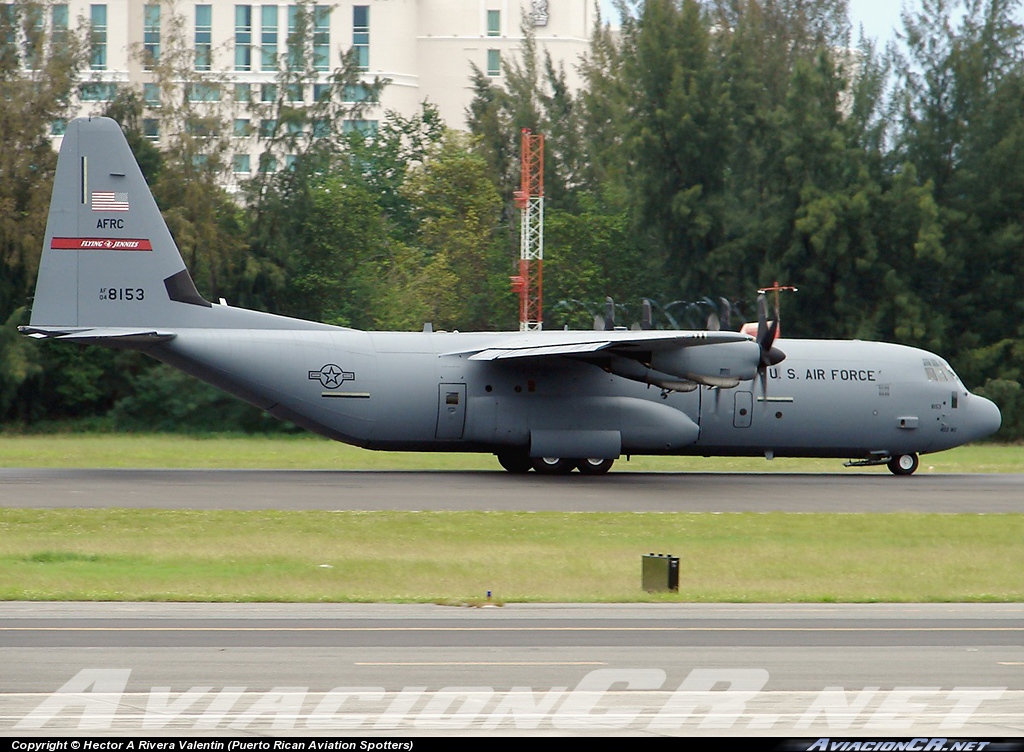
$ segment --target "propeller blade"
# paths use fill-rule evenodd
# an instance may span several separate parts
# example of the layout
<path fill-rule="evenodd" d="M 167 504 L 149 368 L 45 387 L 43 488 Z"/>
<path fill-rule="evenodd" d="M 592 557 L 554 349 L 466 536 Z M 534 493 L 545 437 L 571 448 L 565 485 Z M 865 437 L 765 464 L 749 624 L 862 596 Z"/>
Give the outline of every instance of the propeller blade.
<path fill-rule="evenodd" d="M 610 297 L 606 297 L 605 306 L 604 329 L 606 331 L 612 331 L 615 327 L 615 307 L 613 299 Z"/>
<path fill-rule="evenodd" d="M 732 308 L 731 304 L 728 299 L 721 297 L 719 300 L 719 317 L 720 323 L 724 326 L 726 330 L 730 329 L 731 308 Z"/>
<path fill-rule="evenodd" d="M 757 299 L 758 322 L 757 341 L 763 348 L 768 328 L 767 319 L 767 303 L 764 294 L 760 294 Z"/>
<path fill-rule="evenodd" d="M 779 328 L 779 309 L 775 308 L 773 319 L 769 325 L 767 318 L 767 302 L 763 293 L 758 296 L 757 302 L 758 314 L 758 326 L 757 343 L 760 349 L 758 372 L 761 388 L 762 396 L 767 399 L 767 368 L 783 361 L 786 356 L 782 350 L 773 347 Z"/>

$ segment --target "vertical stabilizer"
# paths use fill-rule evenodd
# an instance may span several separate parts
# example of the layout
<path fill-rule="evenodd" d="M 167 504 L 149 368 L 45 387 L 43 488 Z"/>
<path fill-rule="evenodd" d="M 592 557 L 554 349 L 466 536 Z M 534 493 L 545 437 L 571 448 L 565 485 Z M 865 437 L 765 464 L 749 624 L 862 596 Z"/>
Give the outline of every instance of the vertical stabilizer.
<path fill-rule="evenodd" d="M 32 327 L 128 327 L 185 325 L 210 304 L 198 294 L 140 169 L 117 122 L 107 118 L 81 118 L 69 123 L 60 151 L 31 318 Z"/>

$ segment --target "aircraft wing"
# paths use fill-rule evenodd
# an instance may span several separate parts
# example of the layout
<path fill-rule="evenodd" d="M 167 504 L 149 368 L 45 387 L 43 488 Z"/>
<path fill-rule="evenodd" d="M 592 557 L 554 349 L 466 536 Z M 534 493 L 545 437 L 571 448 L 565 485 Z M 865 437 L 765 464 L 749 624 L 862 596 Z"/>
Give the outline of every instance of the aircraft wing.
<path fill-rule="evenodd" d="M 560 356 L 584 356 L 588 354 L 602 352 L 627 356 L 635 353 L 674 350 L 693 346 L 752 341 L 749 336 L 736 332 L 684 331 L 557 331 L 550 332 L 525 334 L 495 341 L 492 345 L 445 353 L 444 355 L 470 355 L 469 360 L 488 361 L 515 358 L 526 358 Z"/>
<path fill-rule="evenodd" d="M 122 328 L 46 327 L 20 326 L 19 331 L 24 335 L 37 339 L 56 339 L 84 344 L 108 344 L 119 343 L 125 345 L 143 346 L 171 340 L 177 335 L 173 332 L 145 329 Z"/>

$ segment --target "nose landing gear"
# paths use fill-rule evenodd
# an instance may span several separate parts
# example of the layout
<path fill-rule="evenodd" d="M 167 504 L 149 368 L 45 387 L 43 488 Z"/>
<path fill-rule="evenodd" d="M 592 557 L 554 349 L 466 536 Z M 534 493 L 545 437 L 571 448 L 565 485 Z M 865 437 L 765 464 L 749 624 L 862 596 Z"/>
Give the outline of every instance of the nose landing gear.
<path fill-rule="evenodd" d="M 895 475 L 902 476 L 908 476 L 914 473 L 917 469 L 919 465 L 919 459 L 917 453 L 911 453 L 894 456 L 890 459 L 887 464 L 888 469 Z"/>

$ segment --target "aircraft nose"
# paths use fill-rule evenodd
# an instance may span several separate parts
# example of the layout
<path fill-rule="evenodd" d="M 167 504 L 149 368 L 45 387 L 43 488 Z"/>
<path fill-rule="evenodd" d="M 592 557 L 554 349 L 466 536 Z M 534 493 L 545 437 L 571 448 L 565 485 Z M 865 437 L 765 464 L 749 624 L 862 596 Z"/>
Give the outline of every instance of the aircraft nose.
<path fill-rule="evenodd" d="M 972 440 L 982 439 L 995 433 L 1001 425 L 1001 414 L 999 409 L 991 400 L 972 394 L 970 402 L 968 427 Z"/>

